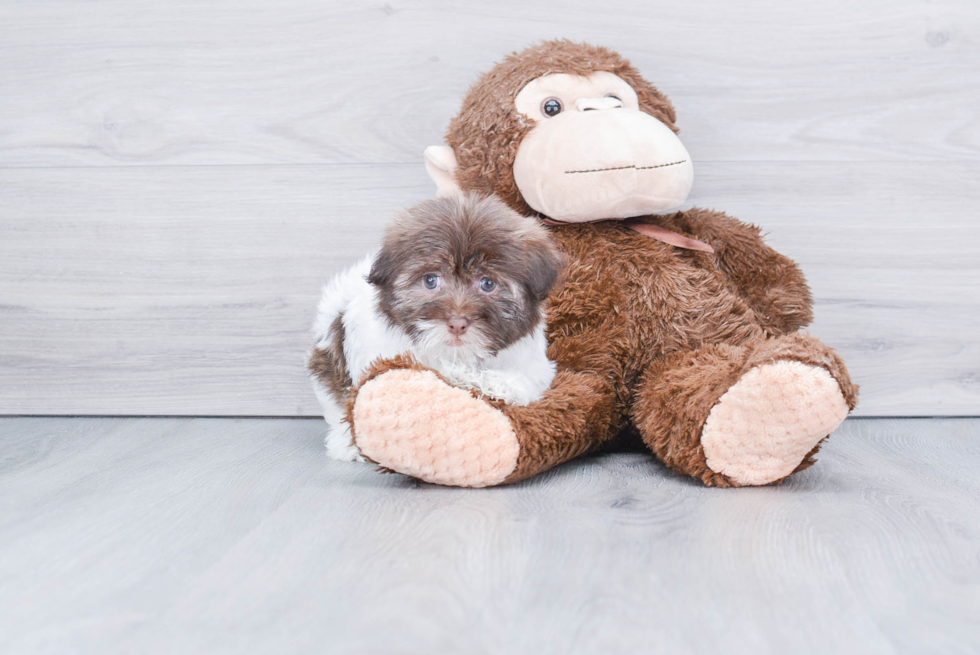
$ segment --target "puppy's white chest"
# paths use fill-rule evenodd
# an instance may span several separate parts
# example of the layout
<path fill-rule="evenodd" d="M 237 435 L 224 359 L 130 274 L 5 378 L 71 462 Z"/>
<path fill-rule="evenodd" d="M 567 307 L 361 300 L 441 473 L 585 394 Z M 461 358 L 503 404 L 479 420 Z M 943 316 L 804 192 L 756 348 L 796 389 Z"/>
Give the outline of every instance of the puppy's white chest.
<path fill-rule="evenodd" d="M 547 358 L 547 343 L 542 322 L 528 335 L 491 357 L 472 361 L 448 360 L 419 353 L 414 354 L 420 362 L 436 370 L 454 385 L 473 389 L 484 395 L 516 405 L 526 405 L 538 400 L 550 386 L 556 371 L 555 364 Z"/>

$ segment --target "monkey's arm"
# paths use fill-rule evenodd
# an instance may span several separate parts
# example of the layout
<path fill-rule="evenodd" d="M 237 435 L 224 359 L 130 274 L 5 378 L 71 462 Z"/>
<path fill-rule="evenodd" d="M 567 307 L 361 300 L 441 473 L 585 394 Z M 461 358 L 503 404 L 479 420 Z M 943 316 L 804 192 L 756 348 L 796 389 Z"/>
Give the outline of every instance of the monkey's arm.
<path fill-rule="evenodd" d="M 787 334 L 809 324 L 812 319 L 812 297 L 804 276 L 797 264 L 791 259 L 779 253 L 764 243 L 758 227 L 741 222 L 721 212 L 695 208 L 664 219 L 663 227 L 690 234 L 710 244 L 715 250 L 714 256 L 720 268 L 728 277 L 735 288 L 756 313 L 760 322 L 773 335 Z"/>
<path fill-rule="evenodd" d="M 428 482 L 452 486 L 481 487 L 518 482 L 599 447 L 614 436 L 621 427 L 622 410 L 609 377 L 596 372 L 560 369 L 542 399 L 524 406 L 479 397 L 479 393 L 449 385 L 438 373 L 404 357 L 376 362 L 355 397 L 348 414 L 356 445 L 365 458 L 387 470 L 402 473 Z"/>

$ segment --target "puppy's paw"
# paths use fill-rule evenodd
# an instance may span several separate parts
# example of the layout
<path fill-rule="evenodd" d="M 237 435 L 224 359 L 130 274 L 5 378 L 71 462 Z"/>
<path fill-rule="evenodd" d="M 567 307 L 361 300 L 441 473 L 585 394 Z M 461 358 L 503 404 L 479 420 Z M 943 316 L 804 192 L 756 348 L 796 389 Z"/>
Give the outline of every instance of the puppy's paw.
<path fill-rule="evenodd" d="M 541 398 L 541 393 L 534 389 L 530 380 L 520 372 L 488 370 L 482 372 L 477 383 L 460 385 L 473 389 L 480 395 L 496 400 L 502 401 L 510 405 L 525 406 Z"/>
<path fill-rule="evenodd" d="M 358 391 L 353 410 L 356 445 L 368 459 L 388 469 L 436 484 L 466 487 L 484 487 L 500 484 L 515 470 L 520 450 L 519 443 L 508 418 L 502 413 L 466 390 L 450 386 L 429 370 L 396 369 L 381 374 L 365 383 Z"/>
<path fill-rule="evenodd" d="M 352 442 L 352 435 L 349 426 L 345 424 L 331 426 L 325 440 L 325 444 L 328 456 L 334 459 L 342 461 L 355 461 L 364 462 L 364 458 L 359 452 L 357 448 Z"/>

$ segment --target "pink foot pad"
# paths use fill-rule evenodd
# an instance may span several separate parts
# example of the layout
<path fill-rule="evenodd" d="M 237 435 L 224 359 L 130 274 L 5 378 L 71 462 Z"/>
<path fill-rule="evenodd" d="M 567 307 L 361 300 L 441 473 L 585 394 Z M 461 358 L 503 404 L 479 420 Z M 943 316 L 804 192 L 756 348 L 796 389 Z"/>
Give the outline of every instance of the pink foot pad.
<path fill-rule="evenodd" d="M 764 485 L 790 475 L 817 443 L 839 426 L 849 411 L 837 381 L 824 369 L 793 361 L 781 361 L 750 370 L 722 396 L 705 421 L 701 440 L 708 467 L 744 485 Z"/>
<path fill-rule="evenodd" d="M 520 446 L 509 420 L 504 414 L 483 401 L 475 398 L 466 390 L 450 386 L 429 370 L 397 369 L 382 374 L 364 384 L 359 390 L 353 411 L 356 445 L 366 457 L 384 467 L 431 483 L 464 487 L 484 487 L 502 483 L 516 468 Z"/>

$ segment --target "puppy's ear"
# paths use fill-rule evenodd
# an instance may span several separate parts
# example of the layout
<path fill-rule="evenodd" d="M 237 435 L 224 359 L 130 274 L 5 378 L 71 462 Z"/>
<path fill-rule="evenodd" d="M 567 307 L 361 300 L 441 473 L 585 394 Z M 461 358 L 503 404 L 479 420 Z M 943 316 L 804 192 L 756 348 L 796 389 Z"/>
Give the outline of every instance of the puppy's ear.
<path fill-rule="evenodd" d="M 378 287 L 389 287 L 394 281 L 397 274 L 397 256 L 388 248 L 382 248 L 379 252 L 375 260 L 367 277 L 367 281 L 372 285 Z"/>
<path fill-rule="evenodd" d="M 564 266 L 564 257 L 551 242 L 546 234 L 529 242 L 530 258 L 528 264 L 527 286 L 532 294 L 537 300 L 542 301 L 546 299 L 559 278 Z"/>

